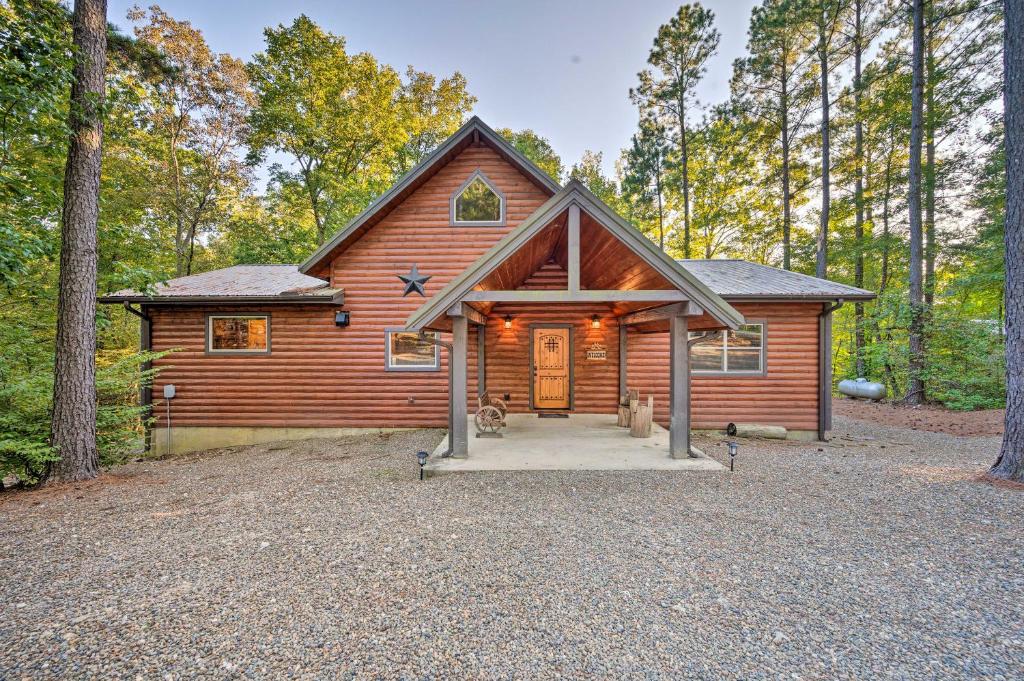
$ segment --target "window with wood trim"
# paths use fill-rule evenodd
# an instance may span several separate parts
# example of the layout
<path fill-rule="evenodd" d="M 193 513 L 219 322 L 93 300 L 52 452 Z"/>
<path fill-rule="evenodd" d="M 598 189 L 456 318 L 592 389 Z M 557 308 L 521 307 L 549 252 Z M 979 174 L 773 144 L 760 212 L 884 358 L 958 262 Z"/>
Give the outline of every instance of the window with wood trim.
<path fill-rule="evenodd" d="M 690 332 L 690 338 L 704 338 L 691 347 L 691 368 L 694 373 L 763 374 L 765 369 L 765 359 L 764 324 L 760 323 L 744 324 L 735 330 L 708 332 Z"/>
<path fill-rule="evenodd" d="M 386 369 L 392 371 L 434 371 L 439 369 L 439 346 L 430 339 L 437 340 L 440 336 L 435 332 L 425 332 L 423 339 L 418 332 L 399 330 L 388 330 L 386 342 Z"/>
<path fill-rule="evenodd" d="M 476 171 L 456 192 L 453 196 L 451 204 L 452 223 L 458 225 L 504 225 L 505 198 L 501 193 L 482 172 Z"/>
<path fill-rule="evenodd" d="M 211 353 L 240 354 L 266 354 L 270 352 L 269 315 L 208 315 L 207 320 L 207 351 Z"/>

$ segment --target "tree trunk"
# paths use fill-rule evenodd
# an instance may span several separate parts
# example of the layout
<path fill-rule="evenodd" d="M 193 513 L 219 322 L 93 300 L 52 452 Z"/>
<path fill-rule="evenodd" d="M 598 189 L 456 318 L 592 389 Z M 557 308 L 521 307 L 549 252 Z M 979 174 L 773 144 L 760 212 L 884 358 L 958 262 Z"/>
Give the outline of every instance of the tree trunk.
<path fill-rule="evenodd" d="M 925 166 L 923 175 L 924 189 L 924 298 L 927 314 L 930 310 L 934 300 L 935 276 L 935 265 L 937 249 L 935 223 L 936 166 L 935 153 L 935 95 L 934 90 L 936 82 L 934 51 L 934 2 L 928 2 L 926 9 L 925 48 L 925 102 L 924 125 Z"/>
<path fill-rule="evenodd" d="M 684 258 L 691 259 L 691 235 L 688 166 L 688 147 L 686 131 L 685 106 L 685 101 L 681 93 L 678 103 L 679 111 L 679 125 L 682 179 L 684 218 Z"/>
<path fill-rule="evenodd" d="M 890 245 L 890 227 L 889 222 L 892 187 L 892 168 L 895 140 L 895 132 L 890 126 L 889 135 L 889 147 L 886 152 L 885 178 L 884 182 L 882 212 L 882 234 L 883 244 L 880 271 L 879 296 L 885 291 L 888 283 L 889 275 Z"/>
<path fill-rule="evenodd" d="M 1018 28 L 1024 23 L 1024 0 L 1004 0 L 1004 119 L 1006 163 L 1005 277 L 1007 398 L 1004 435 L 999 457 L 990 471 L 994 476 L 1024 482 L 1024 224 L 1024 100 L 1024 37 Z"/>
<path fill-rule="evenodd" d="M 817 244 L 816 277 L 827 278 L 828 240 L 830 209 L 830 101 L 828 86 L 829 82 L 829 65 L 826 33 L 827 3 L 821 2 L 818 18 L 819 40 L 818 48 L 821 77 L 821 105 L 822 109 L 821 132 L 821 167 L 822 190 L 820 225 Z"/>
<path fill-rule="evenodd" d="M 105 93 L 106 35 L 106 0 L 76 0 L 73 15 L 73 39 L 77 52 L 70 98 L 69 124 L 71 135 L 65 172 L 55 360 L 52 443 L 60 458 L 51 468 L 49 478 L 58 481 L 71 481 L 92 478 L 98 474 L 98 454 L 96 438 L 96 396 L 95 375 L 97 267 L 97 234 L 103 126 L 102 109 Z"/>
<path fill-rule="evenodd" d="M 861 70 L 862 52 L 862 0 L 855 0 L 855 28 L 853 40 L 854 72 L 853 88 L 855 117 L 855 287 L 864 288 L 864 192 L 863 127 L 861 106 L 862 74 Z M 855 303 L 855 327 L 854 342 L 856 376 L 864 376 L 864 356 L 865 337 L 864 328 L 864 303 L 859 301 Z"/>
<path fill-rule="evenodd" d="M 782 161 L 782 181 L 783 215 L 782 235 L 783 239 L 783 267 L 786 271 L 791 269 L 791 226 L 790 171 L 789 110 L 788 76 L 786 61 L 789 55 L 784 51 L 781 60 L 781 74 L 780 83 L 781 87 L 780 102 Z"/>
<path fill-rule="evenodd" d="M 658 215 L 659 237 L 659 249 L 664 250 L 665 244 L 664 218 L 662 189 L 661 176 L 661 167 L 662 159 L 660 153 L 657 161 L 656 176 L 656 188 L 658 203 Z"/>
<path fill-rule="evenodd" d="M 907 404 L 921 404 L 925 400 L 923 379 L 924 359 L 923 337 L 924 317 L 922 271 L 923 257 L 922 210 L 922 161 L 924 66 L 924 0 L 913 0 L 913 42 L 912 53 L 911 122 L 908 195 L 910 240 L 909 285 L 909 298 L 911 317 L 909 332 L 909 371 L 908 390 L 904 400 Z"/>

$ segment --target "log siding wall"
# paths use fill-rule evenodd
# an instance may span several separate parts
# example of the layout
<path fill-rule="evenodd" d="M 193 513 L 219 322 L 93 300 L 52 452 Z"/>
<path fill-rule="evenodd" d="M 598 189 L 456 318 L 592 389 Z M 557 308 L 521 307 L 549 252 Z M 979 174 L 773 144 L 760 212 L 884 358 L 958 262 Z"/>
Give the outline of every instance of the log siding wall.
<path fill-rule="evenodd" d="M 177 426 L 356 427 L 444 426 L 447 421 L 447 350 L 441 349 L 441 371 L 385 371 L 386 328 L 399 326 L 425 299 L 414 295 L 402 298 L 398 277 L 416 264 L 421 272 L 432 276 L 425 289 L 429 298 L 541 205 L 549 197 L 486 146 L 471 146 L 449 163 L 364 236 L 336 258 L 331 268 L 331 285 L 345 288 L 345 309 L 351 312 L 351 326 L 336 328 L 332 306 L 238 306 L 150 307 L 153 350 L 178 350 L 155 364 L 161 371 L 153 390 L 156 417 L 163 419 L 162 385 L 174 383 L 177 389 L 171 418 Z M 817 315 L 820 304 L 736 304 L 745 317 L 766 321 L 768 371 L 765 377 L 693 376 L 693 427 L 720 428 L 730 421 L 771 423 L 805 431 L 817 428 Z M 614 413 L 618 389 L 618 327 L 607 305 L 535 305 L 499 304 L 492 310 L 485 333 L 487 387 L 493 395 L 511 394 L 511 410 L 528 412 L 530 323 L 571 323 L 574 327 L 574 398 L 576 412 Z M 260 357 L 205 354 L 205 316 L 210 313 L 270 314 L 271 353 Z M 629 386 L 655 394 L 656 420 L 668 424 L 668 334 L 629 334 Z M 450 195 L 479 168 L 507 197 L 506 224 L 499 227 L 450 226 Z M 563 269 L 549 264 L 524 284 L 524 288 L 564 288 L 567 279 Z M 475 410 L 477 327 L 470 325 L 468 407 Z M 606 362 L 586 361 L 586 348 L 596 341 L 607 347 Z M 601 329 L 591 329 L 590 316 L 601 316 Z M 513 329 L 504 329 L 504 315 L 513 315 Z"/>
<path fill-rule="evenodd" d="M 811 431 L 817 429 L 818 401 L 818 315 L 821 310 L 821 303 L 735 303 L 734 307 L 748 319 L 765 323 L 767 369 L 764 376 L 741 376 L 692 374 L 692 427 L 696 429 L 723 429 L 728 422 L 782 425 L 790 429 Z M 664 333 L 648 334 L 630 333 L 627 349 L 627 370 L 629 387 L 639 389 L 643 395 L 653 391 L 655 397 L 655 419 L 664 425 L 668 418 L 668 335 Z"/>

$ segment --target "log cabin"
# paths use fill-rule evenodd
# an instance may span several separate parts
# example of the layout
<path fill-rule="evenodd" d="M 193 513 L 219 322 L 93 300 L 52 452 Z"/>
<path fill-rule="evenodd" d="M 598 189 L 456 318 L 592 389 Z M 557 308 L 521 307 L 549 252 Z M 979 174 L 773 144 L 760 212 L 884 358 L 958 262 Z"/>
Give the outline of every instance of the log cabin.
<path fill-rule="evenodd" d="M 100 303 L 122 304 L 141 318 L 141 347 L 170 353 L 155 362 L 159 376 L 140 398 L 153 408 L 157 429 L 165 426 L 164 386 L 172 385 L 173 451 L 411 427 L 449 428 L 451 453 L 465 457 L 472 415 L 482 394 L 503 398 L 513 413 L 615 414 L 622 394 L 631 388 L 654 397 L 654 421 L 670 429 L 672 457 L 688 456 L 691 429 L 724 430 L 730 422 L 784 426 L 791 438 L 823 439 L 831 423 L 831 312 L 846 301 L 871 299 L 870 291 L 759 264 L 736 260 L 674 260 L 577 181 L 561 186 L 475 116 L 301 264 L 240 265 L 165 281 L 148 292 L 125 290 L 101 297 Z M 161 453 L 165 440 L 153 438 L 152 448 Z"/>

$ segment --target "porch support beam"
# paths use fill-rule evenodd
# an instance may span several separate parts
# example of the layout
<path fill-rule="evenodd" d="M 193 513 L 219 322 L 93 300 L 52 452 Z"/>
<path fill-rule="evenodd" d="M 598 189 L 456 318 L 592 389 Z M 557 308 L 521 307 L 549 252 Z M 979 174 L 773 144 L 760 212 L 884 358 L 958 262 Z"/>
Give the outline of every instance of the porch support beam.
<path fill-rule="evenodd" d="M 471 291 L 464 296 L 463 300 L 469 302 L 521 302 L 532 303 L 555 302 L 578 303 L 611 302 L 685 302 L 687 298 L 684 292 L 676 290 L 588 290 L 575 291 L 551 290 L 487 290 Z"/>
<path fill-rule="evenodd" d="M 568 289 L 571 293 L 580 291 L 580 206 L 574 203 L 569 206 L 568 213 L 567 227 L 568 237 L 567 241 L 568 275 Z"/>
<path fill-rule="evenodd" d="M 452 404 L 452 430 L 449 434 L 453 457 L 460 458 L 468 458 L 467 369 L 468 322 L 466 316 L 454 316 L 452 322 L 453 345 L 450 358 L 451 366 L 452 387 L 450 397 Z"/>
<path fill-rule="evenodd" d="M 479 325 L 476 330 L 477 334 L 477 390 L 478 396 L 482 396 L 486 389 L 486 353 L 485 349 L 486 341 L 486 325 Z"/>
<path fill-rule="evenodd" d="M 628 370 L 628 330 L 626 326 L 620 324 L 618 328 L 619 354 L 619 371 L 618 375 L 619 389 L 619 396 L 627 394 Z"/>
<path fill-rule="evenodd" d="M 670 317 L 670 456 L 675 459 L 682 459 L 690 456 L 690 386 L 688 328 L 688 320 L 685 315 L 677 314 Z"/>
<path fill-rule="evenodd" d="M 667 319 L 673 316 L 689 314 L 689 303 L 674 303 L 669 305 L 623 314 L 618 320 L 620 325 L 626 326 L 647 323 Z"/>
<path fill-rule="evenodd" d="M 831 394 L 832 384 L 832 313 L 844 304 L 844 300 L 840 299 L 834 304 L 825 304 L 818 318 L 818 357 L 819 361 L 818 374 L 818 384 L 819 390 L 818 403 L 818 424 L 817 435 L 819 441 L 826 441 L 827 430 L 831 430 L 832 404 Z"/>
<path fill-rule="evenodd" d="M 447 312 L 448 317 L 456 317 L 461 316 L 466 317 L 469 322 L 478 325 L 486 325 L 486 316 L 470 306 L 464 303 L 458 303 L 450 308 Z"/>

